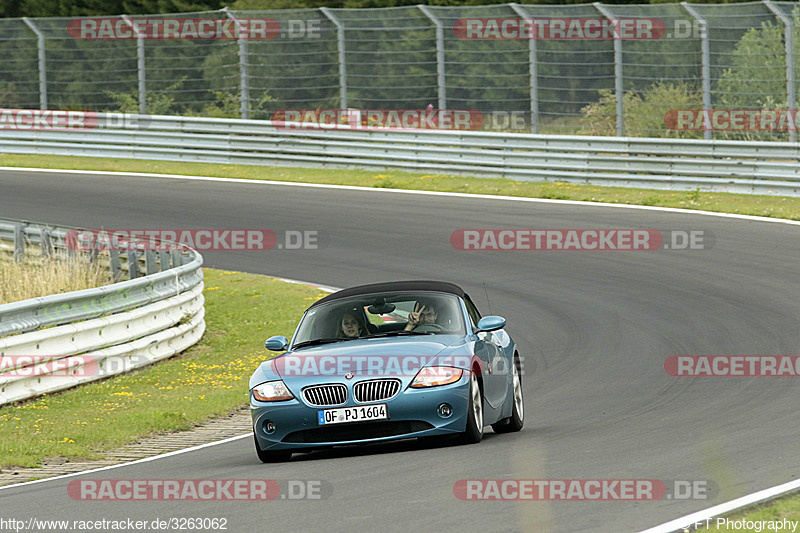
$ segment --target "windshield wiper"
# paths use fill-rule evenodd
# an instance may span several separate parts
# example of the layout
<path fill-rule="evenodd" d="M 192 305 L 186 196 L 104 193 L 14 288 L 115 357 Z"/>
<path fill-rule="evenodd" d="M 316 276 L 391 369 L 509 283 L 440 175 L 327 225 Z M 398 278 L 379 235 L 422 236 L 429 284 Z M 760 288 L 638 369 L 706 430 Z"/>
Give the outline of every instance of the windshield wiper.
<path fill-rule="evenodd" d="M 406 335 L 431 335 L 435 333 L 431 331 L 416 331 L 412 330 L 408 331 L 404 330 L 398 330 L 394 331 L 372 334 L 366 337 L 367 338 L 386 337 Z"/>
<path fill-rule="evenodd" d="M 292 350 L 304 347 L 333 343 L 349 340 L 352 340 L 348 338 L 330 338 L 328 339 L 323 338 L 319 339 L 315 339 L 298 343 L 292 346 Z"/>

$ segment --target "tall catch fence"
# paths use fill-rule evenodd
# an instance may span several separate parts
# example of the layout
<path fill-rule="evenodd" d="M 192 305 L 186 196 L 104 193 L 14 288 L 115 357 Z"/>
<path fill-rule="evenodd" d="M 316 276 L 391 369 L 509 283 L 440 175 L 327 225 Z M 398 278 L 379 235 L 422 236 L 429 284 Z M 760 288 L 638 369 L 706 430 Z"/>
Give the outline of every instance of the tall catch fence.
<path fill-rule="evenodd" d="M 557 5 L 508 4 L 464 7 L 414 6 L 379 9 L 308 9 L 265 11 L 230 11 L 78 19 L 66 18 L 0 19 L 0 107 L 18 109 L 72 109 L 236 118 L 269 119 L 284 110 L 356 109 L 367 110 L 443 109 L 480 111 L 484 129 L 536 133 L 796 141 L 794 117 L 798 86 L 795 80 L 800 54 L 800 6 L 795 2 L 765 1 L 733 4 Z"/>

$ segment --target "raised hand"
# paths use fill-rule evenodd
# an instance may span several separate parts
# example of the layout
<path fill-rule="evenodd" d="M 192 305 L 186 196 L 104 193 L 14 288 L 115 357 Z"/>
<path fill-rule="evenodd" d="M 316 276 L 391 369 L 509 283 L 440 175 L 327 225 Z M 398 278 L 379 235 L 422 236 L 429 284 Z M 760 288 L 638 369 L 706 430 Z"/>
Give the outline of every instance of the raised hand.
<path fill-rule="evenodd" d="M 413 312 L 409 313 L 408 318 L 408 322 L 405 328 L 406 330 L 410 330 L 415 328 L 419 324 L 421 320 L 421 316 L 426 306 L 416 303 L 415 308 Z"/>

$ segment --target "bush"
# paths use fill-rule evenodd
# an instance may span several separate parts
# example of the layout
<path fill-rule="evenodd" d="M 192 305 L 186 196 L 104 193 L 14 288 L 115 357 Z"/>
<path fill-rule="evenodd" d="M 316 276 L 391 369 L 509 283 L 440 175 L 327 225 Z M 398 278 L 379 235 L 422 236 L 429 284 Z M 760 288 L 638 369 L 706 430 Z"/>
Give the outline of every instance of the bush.
<path fill-rule="evenodd" d="M 190 116 L 194 115 L 198 116 L 218 118 L 241 118 L 241 101 L 238 94 L 222 91 L 212 90 L 211 93 L 215 96 L 216 102 L 205 104 L 198 114 L 187 112 L 186 114 Z M 264 111 L 269 103 L 274 102 L 274 99 L 265 92 L 261 98 L 255 101 L 251 98 L 250 105 L 251 118 L 255 118 L 252 114 Z"/>
<path fill-rule="evenodd" d="M 702 95 L 696 88 L 685 82 L 674 83 L 665 83 L 659 81 L 649 87 L 647 91 L 625 93 L 623 97 L 623 109 L 626 135 L 666 138 L 670 137 L 681 138 L 702 138 L 702 131 L 676 131 L 668 130 L 663 117 L 672 109 L 695 109 L 702 108 Z M 613 92 L 608 90 L 600 90 L 600 100 L 583 108 L 582 126 L 580 134 L 601 135 L 616 135 L 616 98 Z"/>
<path fill-rule="evenodd" d="M 146 108 L 147 114 L 158 115 L 163 115 L 178 112 L 171 109 L 175 98 L 167 94 L 180 88 L 184 81 L 184 77 L 168 87 L 164 91 L 154 92 L 148 91 L 146 97 Z M 106 94 L 117 106 L 113 111 L 124 113 L 139 113 L 139 95 L 138 91 L 127 93 L 115 93 L 107 90 Z"/>

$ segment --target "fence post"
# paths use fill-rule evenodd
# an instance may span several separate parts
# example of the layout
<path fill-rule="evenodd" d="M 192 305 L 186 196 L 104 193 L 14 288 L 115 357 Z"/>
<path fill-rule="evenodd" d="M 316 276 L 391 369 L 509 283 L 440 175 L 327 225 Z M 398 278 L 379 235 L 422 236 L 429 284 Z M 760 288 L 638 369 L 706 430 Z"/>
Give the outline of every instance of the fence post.
<path fill-rule="evenodd" d="M 34 24 L 28 17 L 23 17 L 24 23 L 34 32 L 37 37 L 38 58 L 39 78 L 40 109 L 44 110 L 48 109 L 47 87 L 46 64 L 45 36 Z"/>
<path fill-rule="evenodd" d="M 770 0 L 763 0 L 764 4 L 779 18 L 784 25 L 785 29 L 785 35 L 786 75 L 787 107 L 795 128 L 789 128 L 789 138 L 790 142 L 797 142 L 797 137 L 795 89 L 794 56 L 793 33 L 793 24 L 791 18 L 784 13 Z"/>
<path fill-rule="evenodd" d="M 52 238 L 50 230 L 46 229 L 41 229 L 41 253 L 43 258 L 50 257 L 53 253 L 53 247 Z"/>
<path fill-rule="evenodd" d="M 447 109 L 446 104 L 445 66 L 444 47 L 444 31 L 442 21 L 425 5 L 418 5 L 423 14 L 431 20 L 436 25 L 437 74 L 438 96 L 438 109 Z"/>
<path fill-rule="evenodd" d="M 709 141 L 712 137 L 712 132 L 709 115 L 711 107 L 710 72 L 710 54 L 707 21 L 691 6 L 686 2 L 681 2 L 681 4 L 692 17 L 698 22 L 700 26 L 702 66 L 702 92 L 705 122 L 704 127 L 704 139 Z"/>
<path fill-rule="evenodd" d="M 130 26 L 137 36 L 137 71 L 138 81 L 139 103 L 139 114 L 147 114 L 146 93 L 145 50 L 144 46 L 145 42 L 144 39 L 145 35 L 140 29 L 138 25 L 132 21 L 127 15 L 121 15 L 124 21 Z"/>
<path fill-rule="evenodd" d="M 327 7 L 321 7 L 320 10 L 337 28 L 338 53 L 340 84 L 340 109 L 348 109 L 347 94 L 346 59 L 345 52 L 345 30 L 344 26 L 332 12 Z"/>
<path fill-rule="evenodd" d="M 539 123 L 538 96 L 538 74 L 536 36 L 532 36 L 528 39 L 529 49 L 529 75 L 531 126 L 531 133 L 535 134 L 538 133 Z M 522 18 L 528 18 L 529 14 L 518 4 L 512 3 L 508 5 Z"/>
<path fill-rule="evenodd" d="M 621 137 L 625 135 L 624 120 L 624 109 L 623 104 L 624 100 L 623 83 L 623 66 L 622 41 L 618 25 L 615 25 L 614 36 L 614 60 L 615 82 L 617 136 Z M 594 7 L 613 24 L 615 19 L 613 15 L 604 5 L 599 2 L 594 2 Z"/>
<path fill-rule="evenodd" d="M 238 50 L 240 73 L 240 114 L 242 119 L 250 119 L 250 113 L 249 75 L 248 52 L 248 34 L 244 29 L 240 21 L 227 6 L 222 9 L 230 19 L 234 20 L 237 25 L 238 33 Z"/>
<path fill-rule="evenodd" d="M 22 224 L 14 224 L 13 236 L 14 238 L 13 245 L 14 251 L 13 256 L 15 262 L 20 262 L 24 255 L 24 233 Z"/>

